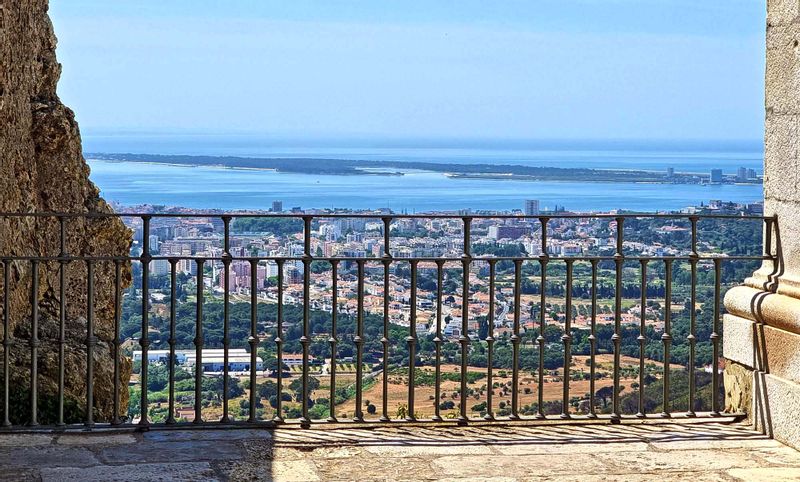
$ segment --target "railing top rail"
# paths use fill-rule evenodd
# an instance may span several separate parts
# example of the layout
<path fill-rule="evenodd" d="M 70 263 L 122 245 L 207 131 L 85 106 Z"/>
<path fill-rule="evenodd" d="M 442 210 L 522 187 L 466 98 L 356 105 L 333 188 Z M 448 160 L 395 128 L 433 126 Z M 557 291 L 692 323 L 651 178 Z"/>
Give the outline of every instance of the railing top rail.
<path fill-rule="evenodd" d="M 637 218 L 686 219 L 735 219 L 768 220 L 775 219 L 777 216 L 726 214 L 649 213 L 547 213 L 535 215 L 513 214 L 440 213 L 430 214 L 340 213 L 270 213 L 214 212 L 200 213 L 196 212 L 188 213 L 155 213 L 133 212 L 107 213 L 66 213 L 44 212 L 24 213 L 2 212 L 0 218 L 50 217 L 55 218 L 117 218 L 121 217 L 158 218 L 290 218 L 298 219 L 307 218 L 349 218 L 380 219 L 384 218 L 399 219 L 529 219 L 537 220 L 548 219 L 633 219 Z"/>
<path fill-rule="evenodd" d="M 470 261 L 479 262 L 524 261 L 536 261 L 540 260 L 588 262 L 595 261 L 613 261 L 620 258 L 614 255 L 604 256 L 557 256 L 553 255 L 507 256 L 481 256 L 471 256 Z M 770 255 L 700 255 L 696 256 L 686 255 L 684 256 L 622 256 L 627 261 L 711 261 L 718 259 L 729 261 L 749 261 L 772 260 Z M 236 261 L 258 261 L 275 262 L 302 261 L 308 258 L 301 256 L 265 256 L 261 257 L 245 256 L 221 256 L 199 255 L 183 256 L 179 255 L 147 256 L 148 261 L 167 260 L 188 260 L 221 261 L 227 260 Z M 0 263 L 7 261 L 112 261 L 141 261 L 144 256 L 57 256 L 7 256 L 0 254 Z M 384 263 L 388 259 L 379 257 L 329 256 L 312 256 L 312 261 L 332 262 L 360 262 L 376 264 Z M 397 257 L 388 258 L 394 263 L 401 262 L 443 262 L 462 263 L 465 258 L 461 256 L 424 257 Z"/>

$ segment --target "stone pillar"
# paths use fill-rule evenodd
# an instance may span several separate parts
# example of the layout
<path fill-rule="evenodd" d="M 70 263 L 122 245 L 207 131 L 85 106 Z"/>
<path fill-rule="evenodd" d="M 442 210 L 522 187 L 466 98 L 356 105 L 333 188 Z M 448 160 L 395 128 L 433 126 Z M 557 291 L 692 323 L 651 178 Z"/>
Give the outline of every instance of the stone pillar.
<path fill-rule="evenodd" d="M 800 447 L 800 134 L 800 0 L 767 0 L 766 67 L 765 170 L 764 180 L 765 214 L 776 217 L 777 223 L 771 231 L 773 261 L 768 261 L 741 286 L 730 290 L 725 298 L 723 354 L 729 361 L 725 376 L 726 392 L 726 405 L 729 410 L 747 410 L 757 428 L 794 447 Z M 749 389 L 753 396 L 745 396 Z"/>

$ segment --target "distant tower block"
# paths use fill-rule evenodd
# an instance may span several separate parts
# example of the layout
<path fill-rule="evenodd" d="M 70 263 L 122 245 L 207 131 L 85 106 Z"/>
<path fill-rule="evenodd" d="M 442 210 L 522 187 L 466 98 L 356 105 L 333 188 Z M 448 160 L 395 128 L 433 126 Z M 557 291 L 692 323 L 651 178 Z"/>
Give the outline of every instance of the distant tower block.
<path fill-rule="evenodd" d="M 540 212 L 539 204 L 539 200 L 526 200 L 525 203 L 524 213 L 528 216 L 534 216 L 539 214 Z"/>
<path fill-rule="evenodd" d="M 723 176 L 722 169 L 711 169 L 710 176 L 710 182 L 713 183 L 722 183 L 723 181 Z"/>
<path fill-rule="evenodd" d="M 737 181 L 745 181 L 748 179 L 747 168 L 743 167 L 739 167 L 737 171 Z"/>
<path fill-rule="evenodd" d="M 272 206 L 271 211 L 274 212 L 283 212 L 282 201 L 277 201 L 277 200 L 272 202 Z"/>

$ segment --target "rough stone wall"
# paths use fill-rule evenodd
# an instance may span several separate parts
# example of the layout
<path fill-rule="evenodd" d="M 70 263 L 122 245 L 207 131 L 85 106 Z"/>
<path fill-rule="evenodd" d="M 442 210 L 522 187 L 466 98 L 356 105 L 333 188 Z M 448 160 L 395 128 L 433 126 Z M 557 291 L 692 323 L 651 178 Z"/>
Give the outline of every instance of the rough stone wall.
<path fill-rule="evenodd" d="M 0 0 L 0 212 L 108 213 L 112 210 L 99 195 L 99 189 L 88 179 L 89 169 L 83 158 L 79 130 L 72 111 L 59 100 L 55 89 L 62 69 L 55 56 L 56 40 L 48 14 L 48 0 Z M 86 345 L 86 264 L 77 260 L 66 267 L 66 363 L 65 378 L 67 405 L 77 413 L 85 411 Z M 58 380 L 59 302 L 60 283 L 57 263 L 49 262 L 39 266 L 39 289 L 37 295 L 40 310 L 39 385 L 43 422 L 51 422 Z M 31 264 L 26 261 L 10 261 L 4 269 L 9 270 L 10 332 L 14 344 L 10 351 L 12 368 L 10 372 L 12 405 L 25 406 L 29 382 L 31 323 Z M 102 261 L 95 267 L 95 334 L 98 340 L 94 356 L 95 415 L 98 421 L 112 417 L 113 358 L 114 265 Z M 0 218 L 0 256 L 57 256 L 60 250 L 60 232 L 57 219 L 49 218 Z M 67 222 L 66 251 L 71 255 L 127 255 L 131 242 L 131 232 L 117 219 L 88 220 L 77 218 Z M 129 378 L 130 364 L 126 358 L 121 360 L 123 388 Z M 123 287 L 130 283 L 130 267 L 126 263 L 122 268 Z M 122 412 L 127 405 L 127 391 L 123 389 Z M 0 277 L 0 295 L 4 291 Z"/>
<path fill-rule="evenodd" d="M 726 361 L 723 377 L 725 390 L 725 407 L 724 411 L 728 413 L 746 413 L 751 416 L 753 373 L 751 369 L 735 362 Z"/>

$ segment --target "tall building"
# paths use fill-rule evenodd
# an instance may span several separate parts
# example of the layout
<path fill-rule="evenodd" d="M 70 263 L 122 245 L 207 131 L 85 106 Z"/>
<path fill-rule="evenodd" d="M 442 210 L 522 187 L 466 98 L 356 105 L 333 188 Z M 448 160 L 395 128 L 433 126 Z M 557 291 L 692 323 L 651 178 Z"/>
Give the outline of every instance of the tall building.
<path fill-rule="evenodd" d="M 713 183 L 721 183 L 723 182 L 723 178 L 722 169 L 711 169 L 710 176 L 710 182 Z"/>
<path fill-rule="evenodd" d="M 757 179 L 757 174 L 755 170 L 756 169 L 747 169 L 747 179 L 753 180 L 751 179 Z"/>
<path fill-rule="evenodd" d="M 530 216 L 538 215 L 540 212 L 539 204 L 539 200 L 525 200 L 525 207 L 524 211 L 525 215 Z"/>
<path fill-rule="evenodd" d="M 502 239 L 518 239 L 529 234 L 530 234 L 531 228 L 526 226 L 489 226 L 487 237 L 497 240 Z"/>
<path fill-rule="evenodd" d="M 224 222 L 222 218 L 220 217 L 211 217 L 208 222 L 212 225 L 214 232 L 219 233 L 224 233 Z"/>
<path fill-rule="evenodd" d="M 739 167 L 737 171 L 737 181 L 746 181 L 748 178 L 748 172 L 747 168 L 743 167 Z"/>
<path fill-rule="evenodd" d="M 159 251 L 160 245 L 159 238 L 157 235 L 153 235 L 151 234 L 148 238 L 150 251 L 153 253 L 158 253 Z"/>
<path fill-rule="evenodd" d="M 274 212 L 282 212 L 283 210 L 282 205 L 282 201 L 277 200 L 272 202 L 272 206 L 271 211 Z"/>

